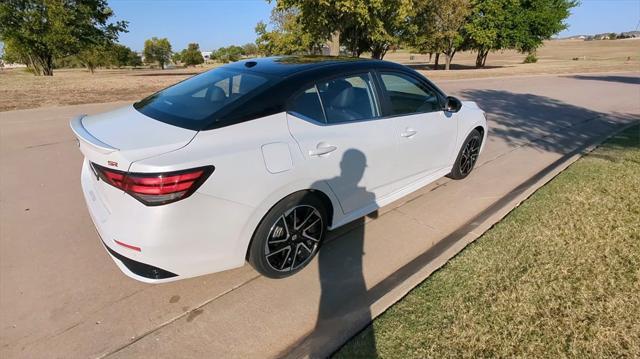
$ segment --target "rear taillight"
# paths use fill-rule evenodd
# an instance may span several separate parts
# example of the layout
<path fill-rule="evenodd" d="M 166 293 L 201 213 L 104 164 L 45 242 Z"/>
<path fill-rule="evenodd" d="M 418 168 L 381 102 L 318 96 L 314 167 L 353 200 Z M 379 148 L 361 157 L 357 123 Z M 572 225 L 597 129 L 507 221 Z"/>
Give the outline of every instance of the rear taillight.
<path fill-rule="evenodd" d="M 196 191 L 199 186 L 209 177 L 214 170 L 214 166 L 208 166 L 179 171 L 164 173 L 130 173 L 111 169 L 92 163 L 91 165 L 97 177 L 107 183 L 126 192 L 147 206 L 153 206 L 166 204 L 186 198 Z"/>

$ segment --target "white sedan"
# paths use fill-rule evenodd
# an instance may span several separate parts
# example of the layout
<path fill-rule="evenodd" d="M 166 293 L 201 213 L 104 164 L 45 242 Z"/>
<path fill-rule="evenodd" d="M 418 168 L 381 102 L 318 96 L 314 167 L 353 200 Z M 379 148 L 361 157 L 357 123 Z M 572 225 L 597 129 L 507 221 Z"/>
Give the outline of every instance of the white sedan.
<path fill-rule="evenodd" d="M 125 275 L 144 282 L 163 282 L 231 269 L 248 262 L 263 275 L 274 278 L 290 276 L 305 267 L 318 251 L 328 231 L 361 217 L 446 175 L 458 180 L 467 176 L 473 168 L 487 136 L 485 113 L 474 104 L 450 97 L 421 75 L 405 66 L 384 61 L 317 57 L 278 57 L 241 61 L 204 72 L 150 96 L 130 106 L 94 116 L 79 116 L 70 122 L 85 157 L 80 178 L 89 212 L 106 249 Z"/>

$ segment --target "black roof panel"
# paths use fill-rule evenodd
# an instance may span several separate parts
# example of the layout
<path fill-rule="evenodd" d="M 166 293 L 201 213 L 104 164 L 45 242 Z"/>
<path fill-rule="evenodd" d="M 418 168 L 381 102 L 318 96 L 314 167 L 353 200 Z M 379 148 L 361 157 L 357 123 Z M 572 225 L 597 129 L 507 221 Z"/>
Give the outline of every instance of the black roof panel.
<path fill-rule="evenodd" d="M 388 62 L 379 60 L 365 59 L 349 57 L 337 57 L 309 55 L 303 55 L 301 56 L 284 56 L 274 57 L 256 58 L 244 60 L 225 65 L 225 67 L 232 69 L 257 72 L 281 77 L 285 77 L 303 71 L 321 67 L 334 66 L 340 67 L 347 64 L 352 64 L 356 63 L 363 66 L 363 68 L 371 68 L 374 63 L 384 64 Z"/>

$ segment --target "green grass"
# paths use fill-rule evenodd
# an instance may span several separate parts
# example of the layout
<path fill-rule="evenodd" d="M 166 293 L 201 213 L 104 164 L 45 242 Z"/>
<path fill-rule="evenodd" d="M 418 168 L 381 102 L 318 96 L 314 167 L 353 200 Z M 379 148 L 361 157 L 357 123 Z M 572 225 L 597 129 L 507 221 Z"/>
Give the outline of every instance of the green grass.
<path fill-rule="evenodd" d="M 390 358 L 465 357 L 640 357 L 640 126 L 636 125 L 614 137 L 572 165 L 512 212 L 508 216 L 388 310 L 338 352 L 336 357 L 386 357 Z M 375 346 L 371 344 L 370 336 L 375 336 Z"/>

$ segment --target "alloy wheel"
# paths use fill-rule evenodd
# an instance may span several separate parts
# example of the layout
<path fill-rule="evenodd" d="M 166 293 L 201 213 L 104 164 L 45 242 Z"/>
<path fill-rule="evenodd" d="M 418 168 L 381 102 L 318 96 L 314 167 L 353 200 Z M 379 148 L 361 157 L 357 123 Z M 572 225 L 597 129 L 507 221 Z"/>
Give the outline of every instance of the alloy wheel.
<path fill-rule="evenodd" d="M 471 172 L 475 164 L 479 154 L 480 146 L 480 139 L 476 137 L 472 137 L 466 145 L 462 153 L 462 156 L 460 160 L 460 173 L 464 176 Z"/>
<path fill-rule="evenodd" d="M 320 244 L 324 228 L 324 224 L 320 212 L 312 206 L 308 205 L 299 205 L 288 210 L 279 217 L 271 227 L 265 245 L 265 253 L 266 261 L 271 268 L 280 272 L 287 272 L 294 271 L 307 263 L 315 254 Z"/>

